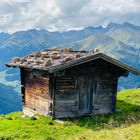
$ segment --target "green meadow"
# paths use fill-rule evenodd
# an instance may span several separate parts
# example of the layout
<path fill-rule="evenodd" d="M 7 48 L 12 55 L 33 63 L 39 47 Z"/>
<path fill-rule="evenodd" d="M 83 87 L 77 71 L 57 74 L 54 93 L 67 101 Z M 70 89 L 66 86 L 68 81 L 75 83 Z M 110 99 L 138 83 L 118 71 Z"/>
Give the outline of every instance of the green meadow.
<path fill-rule="evenodd" d="M 118 92 L 117 101 L 117 112 L 113 114 L 108 115 L 86 116 L 78 118 L 72 119 L 67 119 L 63 120 L 63 123 L 61 123 L 54 121 L 49 118 L 42 116 L 38 115 L 33 117 L 24 117 L 22 113 L 20 112 L 16 112 L 6 115 L 0 115 L 0 140 L 140 140 L 140 89 L 133 89 L 131 90 L 126 90 L 119 93 Z"/>

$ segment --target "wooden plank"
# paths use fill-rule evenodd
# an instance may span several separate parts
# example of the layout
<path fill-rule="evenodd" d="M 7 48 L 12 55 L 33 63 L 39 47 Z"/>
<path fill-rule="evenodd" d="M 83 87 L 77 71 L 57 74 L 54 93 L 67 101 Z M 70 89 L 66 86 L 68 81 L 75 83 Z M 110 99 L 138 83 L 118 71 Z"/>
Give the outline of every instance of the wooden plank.
<path fill-rule="evenodd" d="M 68 94 L 64 93 L 66 94 L 62 93 L 59 93 L 55 95 L 57 100 L 74 100 L 75 98 L 75 93 L 70 93 L 72 94 L 66 93 Z"/>
<path fill-rule="evenodd" d="M 61 111 L 55 111 L 55 118 L 74 118 L 76 116 L 80 116 L 77 111 L 63 111 L 65 112 Z"/>

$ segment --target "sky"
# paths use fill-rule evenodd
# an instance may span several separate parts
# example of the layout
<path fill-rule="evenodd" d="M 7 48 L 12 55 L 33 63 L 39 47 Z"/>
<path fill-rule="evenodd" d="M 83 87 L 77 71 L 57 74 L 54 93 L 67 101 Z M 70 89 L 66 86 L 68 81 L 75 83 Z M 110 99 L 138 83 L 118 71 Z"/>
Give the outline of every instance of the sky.
<path fill-rule="evenodd" d="M 26 30 L 35 28 L 36 29 L 46 29 L 50 31 L 61 31 L 73 29 L 78 29 L 83 27 L 92 26 L 98 26 L 100 25 L 105 26 L 109 23 L 111 22 L 120 23 L 129 22 L 138 25 L 140 25 L 140 0 L 72 0 L 74 1 L 68 0 L 1 0 L 0 3 L 0 32 L 14 32 L 22 30 Z"/>

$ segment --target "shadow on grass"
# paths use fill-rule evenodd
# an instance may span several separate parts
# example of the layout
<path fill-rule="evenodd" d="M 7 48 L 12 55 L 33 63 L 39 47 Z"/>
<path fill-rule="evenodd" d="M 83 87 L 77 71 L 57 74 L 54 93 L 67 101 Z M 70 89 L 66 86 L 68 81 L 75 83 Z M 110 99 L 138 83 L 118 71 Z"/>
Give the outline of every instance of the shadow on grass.
<path fill-rule="evenodd" d="M 117 103 L 117 109 L 118 111 L 112 114 L 102 115 L 85 116 L 74 119 L 68 119 L 68 121 L 70 121 L 74 124 L 79 125 L 77 126 L 88 128 L 94 130 L 107 129 L 112 129 L 116 127 L 127 126 L 132 124 L 136 124 L 140 123 L 140 106 L 138 105 L 131 104 L 120 100 Z"/>

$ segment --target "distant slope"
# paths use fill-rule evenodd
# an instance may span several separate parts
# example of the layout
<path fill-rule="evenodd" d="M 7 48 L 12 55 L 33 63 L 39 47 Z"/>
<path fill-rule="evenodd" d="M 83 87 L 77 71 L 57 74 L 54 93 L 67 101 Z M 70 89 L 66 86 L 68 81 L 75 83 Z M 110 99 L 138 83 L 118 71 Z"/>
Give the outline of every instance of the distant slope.
<path fill-rule="evenodd" d="M 139 140 L 140 136 L 140 89 L 131 89 L 133 90 L 128 90 L 118 93 L 117 106 L 117 108 L 118 112 L 114 113 L 114 114 L 90 116 L 91 117 L 86 116 L 78 118 L 73 119 L 69 119 L 63 120 L 64 122 L 63 123 L 59 123 L 46 117 L 38 115 L 33 117 L 25 117 L 20 113 L 14 113 L 6 115 L 0 116 L 0 139 L 3 140 L 12 140 L 10 139 L 19 140 L 26 140 L 24 139 L 33 140 L 45 140 L 43 139 L 50 140 L 94 140 L 92 139 L 101 140 L 111 140 L 112 138 L 115 140 L 121 139 L 124 140 Z"/>
<path fill-rule="evenodd" d="M 0 83 L 0 112 L 1 114 L 5 114 L 15 111 L 21 111 L 21 96 L 19 93 L 18 95 L 16 91 L 15 91 L 13 86 L 10 86 L 4 85 Z"/>
<path fill-rule="evenodd" d="M 107 26 L 107 30 L 109 30 L 104 34 L 106 34 L 114 38 L 130 45 L 134 45 L 132 46 L 136 47 L 135 44 L 135 42 L 138 46 L 139 48 L 140 46 L 139 47 L 140 35 L 140 27 L 129 23 L 124 23 L 123 25 L 119 24 L 111 23 Z"/>

